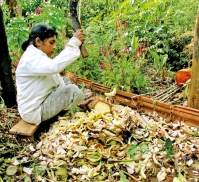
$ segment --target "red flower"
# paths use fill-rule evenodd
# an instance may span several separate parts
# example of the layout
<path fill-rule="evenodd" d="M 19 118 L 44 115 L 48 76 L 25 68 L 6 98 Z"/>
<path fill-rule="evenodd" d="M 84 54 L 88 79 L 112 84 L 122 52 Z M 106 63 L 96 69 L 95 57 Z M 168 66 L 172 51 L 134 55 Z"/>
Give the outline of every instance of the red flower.
<path fill-rule="evenodd" d="M 112 64 L 113 63 L 110 63 L 110 67 L 111 71 L 114 71 Z"/>
<path fill-rule="evenodd" d="M 106 66 L 105 66 L 103 61 L 100 61 L 100 65 L 103 70 L 106 70 Z"/>
<path fill-rule="evenodd" d="M 100 53 L 103 54 L 104 52 L 104 51 L 103 47 L 100 47 Z"/>
<path fill-rule="evenodd" d="M 40 11 L 39 5 L 38 7 L 37 5 L 35 12 L 37 15 L 40 15 L 41 12 Z"/>

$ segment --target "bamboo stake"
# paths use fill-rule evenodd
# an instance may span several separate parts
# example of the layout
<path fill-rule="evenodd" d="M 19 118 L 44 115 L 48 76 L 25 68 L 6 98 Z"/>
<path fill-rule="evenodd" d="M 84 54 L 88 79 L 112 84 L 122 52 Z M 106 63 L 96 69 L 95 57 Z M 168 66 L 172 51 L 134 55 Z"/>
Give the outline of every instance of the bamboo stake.
<path fill-rule="evenodd" d="M 160 98 L 160 101 L 165 102 L 179 90 L 180 88 L 177 87 L 175 88 L 169 91 L 171 92 L 167 93 L 164 97 L 163 96 L 161 100 Z"/>
<path fill-rule="evenodd" d="M 173 85 L 172 86 L 164 90 L 157 95 L 152 98 L 155 99 L 160 99 L 164 94 L 169 92 L 170 94 L 171 90 L 173 90 L 177 87 Z"/>

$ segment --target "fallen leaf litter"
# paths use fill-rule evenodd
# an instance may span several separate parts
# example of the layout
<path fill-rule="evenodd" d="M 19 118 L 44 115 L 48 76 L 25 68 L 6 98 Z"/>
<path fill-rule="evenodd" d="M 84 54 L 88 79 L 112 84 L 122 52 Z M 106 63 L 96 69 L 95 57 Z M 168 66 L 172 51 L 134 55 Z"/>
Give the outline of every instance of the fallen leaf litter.
<path fill-rule="evenodd" d="M 126 106 L 118 105 L 113 105 L 110 113 L 103 113 L 93 110 L 90 112 L 77 112 L 71 116 L 59 117 L 58 121 L 53 124 L 48 132 L 43 134 L 40 138 L 42 140 L 35 146 L 30 146 L 33 158 L 39 158 L 40 165 L 55 171 L 59 171 L 55 178 L 61 180 L 67 177 L 68 181 L 72 182 L 77 181 L 126 181 L 147 181 L 150 177 L 155 176 L 158 181 L 163 181 L 169 176 L 173 176 L 173 181 L 177 182 L 179 181 L 194 180 L 199 178 L 199 164 L 198 160 L 199 154 L 199 132 L 198 128 L 192 127 L 180 122 L 174 123 L 166 123 L 164 119 L 160 117 L 154 112 L 153 114 L 139 113 Z"/>
<path fill-rule="evenodd" d="M 199 129 L 195 127 L 191 127 L 182 122 L 172 123 L 168 123 L 161 117 L 155 113 L 140 113 L 126 106 L 112 104 L 109 111 L 100 108 L 101 112 L 94 110 L 83 112 L 77 112 L 71 115 L 67 115 L 63 117 L 59 117 L 58 121 L 52 124 L 48 132 L 42 134 L 38 143 L 32 143 L 16 157 L 7 160 L 6 179 L 16 175 L 16 177 L 11 179 L 28 180 L 34 179 L 39 182 L 52 181 L 66 181 L 70 182 L 87 181 L 121 182 L 132 181 L 150 181 L 150 177 L 155 177 L 156 181 L 163 181 L 169 177 L 174 182 L 197 181 L 199 178 L 199 164 L 198 160 L 199 156 Z M 114 90 L 110 95 L 115 94 Z"/>

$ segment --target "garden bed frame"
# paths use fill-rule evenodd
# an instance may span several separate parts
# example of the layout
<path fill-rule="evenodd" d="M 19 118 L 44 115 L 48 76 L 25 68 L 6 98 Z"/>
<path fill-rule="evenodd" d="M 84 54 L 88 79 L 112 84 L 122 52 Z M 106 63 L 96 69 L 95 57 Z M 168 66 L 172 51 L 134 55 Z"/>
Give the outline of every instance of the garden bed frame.
<path fill-rule="evenodd" d="M 139 111 L 147 112 L 151 113 L 155 111 L 159 116 L 161 116 L 166 119 L 167 122 L 179 122 L 177 121 L 183 122 L 189 125 L 190 126 L 199 127 L 199 110 L 197 109 L 192 108 L 179 105 L 171 105 L 167 103 L 160 102 L 160 101 L 149 98 L 135 94 L 126 92 L 125 91 L 117 90 L 115 97 L 114 96 L 115 101 L 119 102 L 119 103 L 130 107 Z M 74 82 L 76 84 L 80 84 L 84 83 L 86 87 L 92 89 L 90 90 L 96 91 L 102 93 L 111 91 L 110 87 L 105 86 L 95 83 L 94 84 L 91 80 L 80 78 L 76 75 L 70 72 L 66 72 L 65 75 L 69 77 L 73 83 Z"/>
<path fill-rule="evenodd" d="M 114 98 L 115 101 L 120 103 L 121 104 L 131 107 L 131 108 L 141 112 L 146 112 L 150 113 L 155 112 L 166 120 L 166 122 L 179 122 L 177 121 L 183 122 L 189 125 L 190 126 L 199 127 L 199 110 L 197 109 L 192 108 L 178 105 L 171 105 L 167 103 L 160 102 L 160 101 L 149 98 L 135 94 L 126 92 L 125 91 L 117 90 L 115 95 Z M 34 141 L 34 132 L 38 129 L 38 125 L 32 125 L 22 120 L 14 126 L 8 131 L 12 134 L 14 134 L 21 135 L 26 137 L 32 141 Z M 88 88 L 96 92 L 103 93 L 112 91 L 111 90 L 111 88 L 100 84 L 94 83 L 91 80 L 80 78 L 76 75 L 72 73 L 68 72 L 67 71 L 65 75 L 69 77 L 73 83 L 78 84 L 80 84 L 84 83 L 86 88 Z"/>

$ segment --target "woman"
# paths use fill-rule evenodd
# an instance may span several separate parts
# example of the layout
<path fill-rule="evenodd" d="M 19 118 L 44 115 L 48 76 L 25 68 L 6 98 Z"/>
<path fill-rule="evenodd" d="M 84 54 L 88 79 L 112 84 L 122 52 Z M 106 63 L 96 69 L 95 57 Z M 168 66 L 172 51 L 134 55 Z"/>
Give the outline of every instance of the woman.
<path fill-rule="evenodd" d="M 65 67 L 72 63 L 80 56 L 80 52 L 79 47 L 85 39 L 85 37 L 82 30 L 78 30 L 74 33 L 73 37 L 69 40 L 65 47 L 65 49 L 61 51 L 59 55 L 52 59 L 50 58 L 54 52 L 56 47 L 55 45 L 57 36 L 58 35 L 55 28 L 49 26 L 44 24 L 39 24 L 34 27 L 30 33 L 29 38 L 22 43 L 22 49 L 25 51 L 22 56 L 19 62 L 16 72 L 17 100 L 19 112 L 23 120 L 29 123 L 38 125 L 42 122 L 47 120 L 53 117 L 65 108 L 67 110 L 78 105 L 83 101 L 85 97 L 82 91 L 75 85 L 70 82 L 69 78 L 65 77 L 62 78 L 59 73 L 65 69 Z"/>

